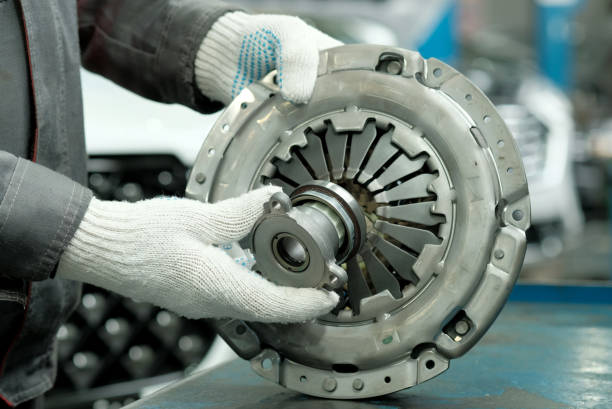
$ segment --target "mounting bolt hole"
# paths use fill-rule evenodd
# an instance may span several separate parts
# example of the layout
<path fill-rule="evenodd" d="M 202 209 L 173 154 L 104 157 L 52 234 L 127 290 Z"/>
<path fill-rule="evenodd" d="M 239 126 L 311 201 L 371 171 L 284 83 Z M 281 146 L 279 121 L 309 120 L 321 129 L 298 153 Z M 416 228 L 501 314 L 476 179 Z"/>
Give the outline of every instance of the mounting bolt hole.
<path fill-rule="evenodd" d="M 244 103 L 241 103 L 240 107 L 242 108 L 240 109 L 245 109 L 249 106 L 248 105 L 246 102 L 242 102 Z"/>
<path fill-rule="evenodd" d="M 499 140 L 497 143 L 497 144 L 499 148 L 503 148 L 505 144 L 503 140 Z"/>
<path fill-rule="evenodd" d="M 245 333 L 246 331 L 246 327 L 244 325 L 240 324 L 237 326 L 236 326 L 235 330 L 238 335 L 241 335 Z"/>
<path fill-rule="evenodd" d="M 388 376 L 384 378 L 384 382 L 386 383 L 390 383 L 391 382 L 391 378 Z"/>
<path fill-rule="evenodd" d="M 483 121 L 486 123 L 490 123 L 492 119 L 491 118 L 489 115 L 485 115 L 483 118 Z"/>
<path fill-rule="evenodd" d="M 466 101 L 471 101 L 472 99 L 472 95 L 470 94 L 466 94 L 465 97 Z"/>
<path fill-rule="evenodd" d="M 433 71 L 433 73 L 434 77 L 438 78 L 439 77 L 442 75 L 442 70 L 439 68 L 435 68 Z"/>
<path fill-rule="evenodd" d="M 272 365 L 272 363 L 271 359 L 267 358 L 261 362 L 261 366 L 264 370 L 268 370 L 271 369 Z"/>
<path fill-rule="evenodd" d="M 303 375 L 299 378 L 299 379 L 301 383 L 304 383 L 308 381 L 307 377 Z"/>
<path fill-rule="evenodd" d="M 435 362 L 432 360 L 427 360 L 425 364 L 426 368 L 431 370 L 432 369 L 435 367 Z"/>
<path fill-rule="evenodd" d="M 215 149 L 213 148 L 209 148 L 207 152 L 209 157 L 213 156 L 215 153 Z"/>
<path fill-rule="evenodd" d="M 230 128 L 229 123 L 228 125 L 227 123 L 222 125 L 222 131 L 226 133 L 230 130 Z"/>
<path fill-rule="evenodd" d="M 281 207 L 280 203 L 277 201 L 272 201 L 271 203 L 271 207 L 276 210 L 279 210 Z"/>

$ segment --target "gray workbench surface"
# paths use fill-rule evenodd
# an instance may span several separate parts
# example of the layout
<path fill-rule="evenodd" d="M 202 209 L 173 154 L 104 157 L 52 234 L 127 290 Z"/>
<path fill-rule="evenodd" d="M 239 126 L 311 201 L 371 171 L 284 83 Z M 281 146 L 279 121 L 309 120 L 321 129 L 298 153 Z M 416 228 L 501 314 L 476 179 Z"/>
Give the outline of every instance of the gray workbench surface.
<path fill-rule="evenodd" d="M 251 371 L 249 363 L 239 360 L 206 374 L 195 374 L 129 406 L 130 409 L 265 408 L 339 408 L 519 408 L 538 409 L 561 408 L 612 408 L 612 305 L 580 303 L 575 304 L 542 302 L 511 302 L 479 344 L 462 358 L 452 361 L 450 369 L 438 377 L 415 387 L 385 397 L 356 401 L 339 401 L 316 399 L 292 392 L 261 378 Z"/>

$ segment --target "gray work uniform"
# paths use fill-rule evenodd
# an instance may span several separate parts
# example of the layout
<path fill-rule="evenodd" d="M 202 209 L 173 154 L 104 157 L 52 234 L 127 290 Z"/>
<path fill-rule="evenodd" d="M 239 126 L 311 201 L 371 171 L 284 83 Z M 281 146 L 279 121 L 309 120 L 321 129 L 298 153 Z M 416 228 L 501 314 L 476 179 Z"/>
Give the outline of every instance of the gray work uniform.
<path fill-rule="evenodd" d="M 52 278 L 63 250 L 75 232 L 92 197 L 91 191 L 84 186 L 86 175 L 81 92 L 79 70 L 80 64 L 145 97 L 167 103 L 180 103 L 202 112 L 218 110 L 222 105 L 200 94 L 194 82 L 194 61 L 198 47 L 215 20 L 232 8 L 222 3 L 204 0 L 0 0 L 0 317 L 0 401 L 13 405 L 32 399 L 51 388 L 56 374 L 56 332 L 75 307 L 80 297 L 80 285 L 74 282 Z"/>

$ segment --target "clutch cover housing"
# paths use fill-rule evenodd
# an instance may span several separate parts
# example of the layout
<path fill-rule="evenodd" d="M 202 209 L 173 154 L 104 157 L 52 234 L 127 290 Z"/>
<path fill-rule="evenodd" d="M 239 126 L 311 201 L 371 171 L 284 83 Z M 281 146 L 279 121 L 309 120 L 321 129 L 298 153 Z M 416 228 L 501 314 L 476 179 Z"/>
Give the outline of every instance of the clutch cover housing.
<path fill-rule="evenodd" d="M 214 202 L 233 197 L 265 184 L 278 184 L 289 195 L 300 186 L 313 180 L 338 187 L 351 195 L 361 208 L 365 221 L 364 243 L 340 265 L 348 274 L 347 283 L 336 289 L 342 300 L 334 312 L 301 324 L 267 324 L 227 319 L 214 322 L 218 331 L 240 356 L 250 360 L 256 373 L 290 389 L 311 395 L 332 398 L 362 398 L 388 394 L 431 379 L 448 368 L 450 359 L 463 355 L 481 338 L 502 308 L 518 275 L 525 253 L 525 233 L 531 217 L 526 177 L 515 142 L 494 107 L 484 94 L 456 70 L 435 59 L 424 59 L 416 52 L 376 45 L 347 45 L 321 52 L 316 88 L 309 103 L 297 106 L 281 98 L 273 73 L 244 89 L 219 118 L 204 143 L 190 176 L 186 196 L 203 201 Z M 226 248 L 235 258 L 248 261 L 251 255 L 245 245 Z"/>

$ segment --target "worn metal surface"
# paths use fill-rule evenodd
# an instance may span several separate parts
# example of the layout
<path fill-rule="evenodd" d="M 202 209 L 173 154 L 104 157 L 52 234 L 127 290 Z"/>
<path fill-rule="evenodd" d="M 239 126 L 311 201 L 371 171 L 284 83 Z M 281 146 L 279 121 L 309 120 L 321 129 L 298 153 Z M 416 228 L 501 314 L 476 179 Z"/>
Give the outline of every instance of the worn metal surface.
<path fill-rule="evenodd" d="M 247 362 L 236 361 L 209 374 L 193 376 L 129 406 L 130 409 L 267 408 L 339 408 L 409 408 L 413 409 L 460 408 L 497 408 L 520 409 L 582 408 L 603 409 L 612 407 L 612 302 L 612 289 L 594 288 L 597 294 L 607 293 L 607 298 L 596 297 L 600 302 L 608 300 L 608 304 L 533 303 L 511 302 L 471 354 L 454 361 L 450 369 L 431 381 L 407 390 L 376 399 L 353 401 L 326 401 L 289 391 L 260 378 L 251 371 Z M 517 299 L 530 298 L 531 294 L 542 294 L 547 301 L 559 299 L 566 293 L 572 301 L 589 302 L 588 298 L 571 299 L 572 290 L 540 287 L 519 288 Z M 576 291 L 581 295 L 594 289 L 583 288 Z"/>
<path fill-rule="evenodd" d="M 322 51 L 315 90 L 308 104 L 294 105 L 280 98 L 272 73 L 245 89 L 226 109 L 206 139 L 196 161 L 185 193 L 190 198 L 212 202 L 232 197 L 270 182 L 293 194 L 312 179 L 344 189 L 363 208 L 366 235 L 360 252 L 348 250 L 335 258 L 351 278 L 350 284 L 336 289 L 341 298 L 338 308 L 315 320 L 291 326 L 255 323 L 239 323 L 255 332 L 261 344 L 237 351 L 243 357 L 261 348 L 251 365 L 261 376 L 288 388 L 316 396 L 340 399 L 379 396 L 419 384 L 442 373 L 450 360 L 463 355 L 481 338 L 502 307 L 519 273 L 525 250 L 525 234 L 530 218 L 527 182 L 513 138 L 487 97 L 456 70 L 435 59 L 424 59 L 413 51 L 374 45 L 349 45 Z M 326 223 L 300 221 L 299 243 L 279 236 L 284 223 L 262 224 L 257 259 L 259 270 L 274 281 L 286 282 L 285 271 L 273 275 L 275 264 L 264 266 L 266 260 L 279 260 L 268 245 L 276 237 L 271 249 L 289 249 L 304 262 L 288 257 L 298 270 L 288 278 L 300 286 L 324 286 L 338 278 L 324 274 L 331 255 L 317 256 L 316 246 L 307 245 L 306 224 L 313 233 Z M 235 346 L 237 333 L 219 332 Z M 231 255 L 240 258 L 250 255 L 235 246 Z M 351 237 L 351 226 L 359 223 L 345 223 L 346 233 Z M 326 247 L 336 251 L 333 236 Z M 310 248 L 307 268 L 305 247 Z"/>

